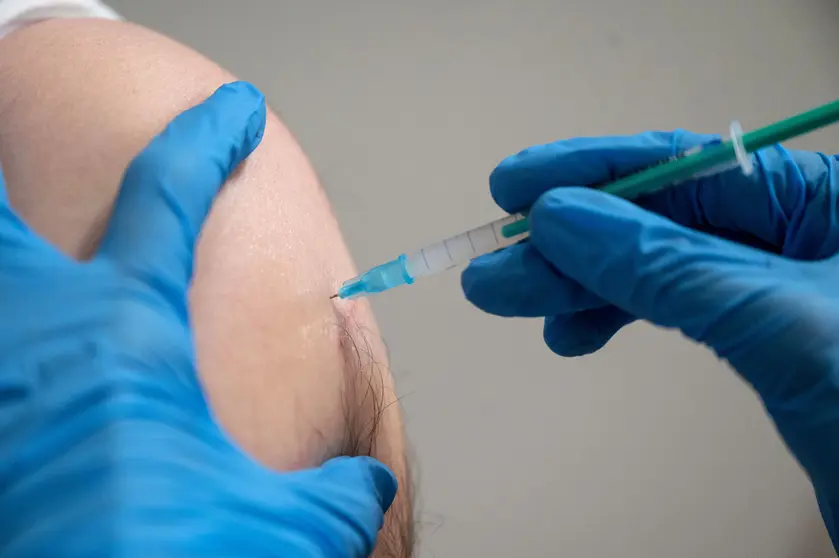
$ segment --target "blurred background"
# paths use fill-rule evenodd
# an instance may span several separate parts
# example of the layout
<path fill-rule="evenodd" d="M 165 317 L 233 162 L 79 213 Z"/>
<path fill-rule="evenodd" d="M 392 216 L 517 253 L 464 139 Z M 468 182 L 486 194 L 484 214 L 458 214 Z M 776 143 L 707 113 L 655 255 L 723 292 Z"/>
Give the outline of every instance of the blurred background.
<path fill-rule="evenodd" d="M 260 87 L 299 140 L 319 172 L 359 266 L 367 267 L 433 240 L 501 216 L 488 194 L 487 176 L 498 160 L 531 144 L 573 136 L 623 133 L 680 127 L 722 134 L 734 117 L 748 130 L 839 96 L 839 3 L 835 0 L 429 0 L 286 0 L 109 0 L 111 5 L 131 20 L 171 35 Z M 710 354 L 673 333 L 635 324 L 596 355 L 570 361 L 553 356 L 542 342 L 540 321 L 505 320 L 482 314 L 463 300 L 456 271 L 375 297 L 373 304 L 391 351 L 391 363 L 400 386 L 418 481 L 419 555 L 424 558 L 550 556 L 601 557 L 833 557 L 809 483 L 784 448 L 749 388 Z M 839 128 L 835 127 L 797 142 L 798 147 L 839 152 Z"/>

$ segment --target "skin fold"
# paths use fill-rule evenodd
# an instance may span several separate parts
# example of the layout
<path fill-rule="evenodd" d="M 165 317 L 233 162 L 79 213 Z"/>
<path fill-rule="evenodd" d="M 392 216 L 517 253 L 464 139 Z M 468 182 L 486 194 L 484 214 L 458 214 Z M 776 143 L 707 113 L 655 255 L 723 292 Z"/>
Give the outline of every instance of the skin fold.
<path fill-rule="evenodd" d="M 387 518 L 376 556 L 406 556 L 412 545 L 411 492 L 400 411 L 380 335 L 367 302 L 328 300 L 339 283 L 356 272 L 328 201 L 303 151 L 276 115 L 270 112 L 262 146 L 235 172 L 218 197 L 199 239 L 190 304 L 202 381 L 220 423 L 243 450 L 275 469 L 290 470 L 316 466 L 337 455 L 373 455 L 391 468 L 400 480 L 399 494 Z M 30 25 L 3 38 L 0 50 L 0 158 L 11 204 L 36 231 L 65 252 L 82 260 L 96 248 L 127 163 L 172 117 L 209 96 L 220 85 L 236 78 L 199 54 L 163 36 L 132 24 L 100 20 L 53 20 Z"/>

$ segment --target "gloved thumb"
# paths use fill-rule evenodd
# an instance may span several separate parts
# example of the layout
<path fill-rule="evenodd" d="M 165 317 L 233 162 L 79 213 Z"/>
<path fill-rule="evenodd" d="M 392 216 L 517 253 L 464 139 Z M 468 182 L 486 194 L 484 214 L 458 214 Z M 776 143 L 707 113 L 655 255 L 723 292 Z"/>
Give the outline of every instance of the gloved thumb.
<path fill-rule="evenodd" d="M 383 513 L 387 511 L 394 500 L 398 487 L 398 483 L 394 475 L 389 468 L 379 461 L 370 457 L 338 457 L 327 462 L 320 468 L 322 481 L 333 481 L 349 490 L 356 491 L 364 494 L 362 499 L 373 498 L 377 506 Z"/>
<path fill-rule="evenodd" d="M 773 281 L 770 274 L 756 272 L 765 270 L 767 266 L 782 265 L 782 260 L 773 255 L 683 227 L 663 217 L 645 210 L 625 200 L 587 188 L 557 188 L 544 193 L 531 208 L 531 241 L 537 249 L 558 271 L 581 284 L 586 289 L 633 315 L 661 326 L 679 328 L 689 337 L 712 346 L 723 356 L 729 343 L 734 343 L 749 319 L 748 312 L 731 311 L 748 307 L 756 293 L 767 292 L 765 283 Z"/>
<path fill-rule="evenodd" d="M 373 552 L 379 531 L 384 524 L 384 515 L 394 500 L 398 486 L 397 481 L 390 469 L 380 462 L 370 457 L 338 457 L 327 462 L 319 468 L 300 472 L 295 486 L 299 498 L 295 506 L 298 513 L 306 509 L 310 512 L 309 516 L 316 519 L 316 524 L 312 528 L 317 530 L 321 536 L 316 537 L 318 544 L 324 545 L 319 556 L 339 556 L 343 558 L 367 557 Z"/>

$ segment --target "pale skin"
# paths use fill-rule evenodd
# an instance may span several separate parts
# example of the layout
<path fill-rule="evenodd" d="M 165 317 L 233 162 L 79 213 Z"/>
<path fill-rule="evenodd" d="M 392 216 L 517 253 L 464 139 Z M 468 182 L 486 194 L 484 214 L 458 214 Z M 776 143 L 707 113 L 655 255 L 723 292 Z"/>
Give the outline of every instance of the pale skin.
<path fill-rule="evenodd" d="M 220 423 L 243 450 L 275 469 L 289 470 L 316 466 L 337 455 L 368 453 L 386 463 L 399 477 L 400 489 L 377 548 L 377 556 L 405 556 L 410 551 L 411 497 L 400 411 L 381 338 L 367 303 L 329 300 L 342 280 L 357 274 L 328 201 L 305 154 L 277 116 L 269 111 L 263 143 L 224 186 L 204 226 L 198 245 L 190 304 L 202 381 Z M 136 25 L 100 20 L 55 20 L 34 24 L 3 38 L 0 50 L 0 157 L 11 204 L 33 229 L 69 255 L 82 259 L 91 256 L 108 216 L 126 165 L 173 116 L 207 98 L 218 86 L 236 78 L 185 46 Z"/>

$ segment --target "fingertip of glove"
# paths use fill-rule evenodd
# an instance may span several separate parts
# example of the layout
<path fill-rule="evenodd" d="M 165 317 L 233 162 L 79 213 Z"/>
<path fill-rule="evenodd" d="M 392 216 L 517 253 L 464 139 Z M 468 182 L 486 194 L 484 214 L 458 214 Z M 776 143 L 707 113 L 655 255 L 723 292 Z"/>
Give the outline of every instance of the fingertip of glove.
<path fill-rule="evenodd" d="M 395 498 L 398 488 L 398 481 L 392 471 L 382 463 L 375 459 L 370 457 L 362 457 L 356 459 L 363 459 L 367 464 L 368 470 L 373 482 L 377 494 L 377 498 L 383 510 L 388 510 Z"/>
<path fill-rule="evenodd" d="M 552 144 L 543 144 L 528 147 L 503 159 L 490 174 L 489 181 L 491 195 L 496 203 L 503 209 L 509 213 L 514 213 L 529 208 L 539 195 L 554 184 L 556 171 L 548 162 L 552 162 L 558 156 L 556 146 Z"/>
<path fill-rule="evenodd" d="M 260 142 L 264 133 L 267 109 L 264 94 L 251 83 L 243 81 L 236 81 L 221 86 L 217 90 L 214 97 L 232 105 L 231 110 L 235 110 L 240 114 L 247 115 L 247 124 L 244 132 L 246 140 L 249 144 L 247 151 L 252 151 Z"/>
<path fill-rule="evenodd" d="M 566 321 L 565 317 L 554 317 L 552 318 L 546 318 L 543 333 L 543 338 L 545 343 L 551 351 L 560 356 L 570 358 L 585 356 L 595 352 L 604 345 L 596 342 L 580 342 L 580 340 L 568 335 L 564 327 Z"/>
<path fill-rule="evenodd" d="M 465 297 L 473 304 L 477 304 L 473 299 L 474 297 L 475 287 L 480 280 L 480 273 L 479 268 L 480 264 L 476 264 L 473 260 L 463 271 L 460 279 L 461 287 Z"/>
<path fill-rule="evenodd" d="M 603 348 L 615 335 L 621 328 L 635 320 L 634 316 L 614 306 L 606 306 L 569 314 L 564 314 L 546 318 L 543 333 L 543 338 L 550 349 L 561 356 L 570 357 L 584 356 L 595 352 Z"/>
<path fill-rule="evenodd" d="M 498 256 L 492 253 L 483 255 L 471 261 L 467 267 L 461 274 L 461 286 L 465 296 L 472 304 L 482 308 L 487 294 L 491 294 L 488 285 L 491 281 L 494 269 L 498 264 Z"/>
<path fill-rule="evenodd" d="M 386 465 L 371 457 L 339 457 L 329 461 L 323 467 L 333 475 L 339 475 L 346 480 L 355 481 L 371 485 L 378 502 L 384 512 L 390 507 L 396 495 L 398 488 L 398 482 L 394 474 Z M 353 477 L 348 479 L 345 477 Z"/>
<path fill-rule="evenodd" d="M 468 301 L 483 311 L 494 315 L 506 317 L 530 315 L 534 310 L 528 306 L 527 302 L 538 298 L 533 289 L 539 290 L 540 280 L 545 278 L 538 272 L 543 271 L 531 262 L 532 256 L 540 257 L 525 244 L 515 244 L 499 251 L 481 256 L 472 261 L 461 275 L 461 286 Z"/>
<path fill-rule="evenodd" d="M 491 173 L 489 179 L 490 194 L 497 205 L 509 213 L 514 213 L 524 208 L 521 194 L 517 195 L 515 187 L 511 187 L 511 171 L 514 163 L 515 155 L 506 158 L 499 163 Z"/>

